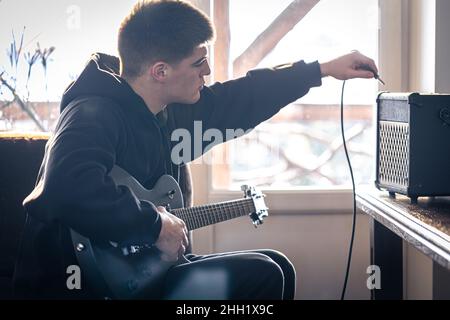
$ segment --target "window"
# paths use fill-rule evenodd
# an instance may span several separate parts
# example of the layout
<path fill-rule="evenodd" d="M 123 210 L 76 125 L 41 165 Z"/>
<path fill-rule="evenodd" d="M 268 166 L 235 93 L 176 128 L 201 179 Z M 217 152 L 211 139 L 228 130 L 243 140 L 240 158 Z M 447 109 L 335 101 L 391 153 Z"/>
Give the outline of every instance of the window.
<path fill-rule="evenodd" d="M 17 95 L 30 109 L 25 111 L 7 88 L 0 86 L 0 130 L 52 131 L 59 113 L 58 106 L 62 93 L 71 80 L 75 79 L 92 53 L 100 51 L 116 55 L 116 35 L 119 24 L 136 0 L 117 1 L 112 5 L 109 0 L 87 1 L 54 1 L 0 0 L 0 18 L 4 27 L 0 29 L 0 42 L 6 47 L 0 48 L 0 75 L 14 85 Z M 234 190 L 244 183 L 280 189 L 296 186 L 334 186 L 346 184 L 349 180 L 348 172 L 342 150 L 339 125 L 339 107 L 341 82 L 333 79 L 324 79 L 322 87 L 311 90 L 309 94 L 287 107 L 269 121 L 260 125 L 250 134 L 213 150 L 213 155 L 222 159 L 217 165 L 211 166 L 211 181 L 216 189 Z M 355 49 L 377 59 L 378 0 L 322 0 L 284 36 L 274 49 L 253 67 L 266 67 L 300 59 L 325 61 Z M 347 84 L 345 95 L 345 116 L 346 132 L 357 182 L 369 182 L 373 171 L 372 148 L 367 146 L 372 144 L 372 113 L 377 91 L 377 83 L 373 80 L 353 80 Z M 233 63 L 251 44 L 293 1 L 289 0 L 229 0 L 230 53 L 228 58 L 231 77 L 233 73 Z M 38 43 L 42 51 L 55 46 L 43 69 L 42 61 L 35 61 L 29 80 L 27 76 L 29 66 L 23 55 L 28 52 L 33 55 Z M 18 65 L 11 65 L 10 57 L 6 54 L 14 40 L 19 49 L 23 33 L 23 43 Z M 37 114 L 41 127 L 30 116 L 30 110 Z M 218 20 L 218 29 L 226 27 Z M 226 2 L 221 0 L 211 1 L 216 4 Z M 196 3 L 206 3 L 209 1 L 192 1 Z"/>
<path fill-rule="evenodd" d="M 93 52 L 102 52 L 117 55 L 116 44 L 117 30 L 122 19 L 130 10 L 136 0 L 124 0 L 112 2 L 107 0 L 88 1 L 82 0 L 71 1 L 67 0 L 56 1 L 48 0 L 35 1 L 23 0 L 0 0 L 0 19 L 2 27 L 0 31 L 0 71 L 1 77 L 13 87 L 17 95 L 14 103 L 9 104 L 13 99 L 12 93 L 4 85 L 0 86 L 0 131 L 51 131 L 56 123 L 59 112 L 58 107 L 62 94 L 71 81 L 75 79 L 81 71 Z M 49 56 L 44 69 L 40 58 L 33 64 L 29 80 L 27 74 L 29 65 L 24 55 L 29 53 L 32 57 L 39 45 L 41 52 L 54 46 L 55 50 Z M 17 64 L 12 64 L 7 51 L 11 52 L 11 46 L 15 44 L 17 51 Z M 30 110 L 35 113 L 42 126 L 38 126 L 29 115 Z M 30 109 L 25 112 L 18 102 L 17 97 Z"/>
<path fill-rule="evenodd" d="M 286 107 L 270 120 L 258 126 L 252 133 L 213 150 L 213 159 L 218 159 L 219 165 L 211 166 L 213 188 L 234 190 L 243 184 L 252 184 L 268 188 L 281 189 L 300 186 L 314 186 L 327 187 L 349 184 L 349 176 L 340 133 L 340 111 L 339 106 L 342 82 L 331 78 L 325 78 L 321 87 L 312 89 L 306 96 Z M 323 62 L 356 49 L 377 60 L 378 48 L 378 0 L 321 0 L 274 48 L 267 56 L 254 67 L 268 67 L 287 62 L 303 59 L 307 62 L 318 61 Z M 378 85 L 375 80 L 352 80 L 347 83 L 344 97 L 346 136 L 357 183 L 371 182 L 373 173 L 373 146 L 372 117 L 374 104 L 376 100 Z M 230 70 L 236 65 L 236 60 L 251 44 L 293 1 L 287 0 L 277 1 L 263 0 L 256 3 L 251 0 L 230 0 L 229 22 L 230 26 Z M 250 11 L 253 21 L 248 22 Z"/>

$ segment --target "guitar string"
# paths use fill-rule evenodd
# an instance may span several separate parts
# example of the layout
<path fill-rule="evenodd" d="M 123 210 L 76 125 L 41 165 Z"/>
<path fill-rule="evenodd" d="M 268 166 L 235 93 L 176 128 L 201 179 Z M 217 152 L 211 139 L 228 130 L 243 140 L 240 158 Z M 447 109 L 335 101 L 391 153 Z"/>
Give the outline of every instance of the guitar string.
<path fill-rule="evenodd" d="M 242 216 L 255 210 L 252 199 L 246 199 L 242 200 L 233 201 L 217 204 L 208 205 L 192 208 L 182 208 L 173 210 L 173 213 L 189 223 L 195 227 L 199 227 L 241 216 Z M 220 212 L 221 208 L 224 212 Z M 242 213 L 241 210 L 245 210 Z"/>
<path fill-rule="evenodd" d="M 191 208 L 182 208 L 171 210 L 174 212 L 178 214 L 184 214 L 185 212 L 192 213 L 190 212 L 201 211 L 200 215 L 210 214 L 211 211 L 217 211 L 217 209 L 223 209 L 227 210 L 231 209 L 236 210 L 245 205 L 246 209 L 254 209 L 254 207 L 251 202 L 251 200 L 241 200 L 231 203 L 223 203 L 219 204 L 207 205 Z M 242 202 L 243 204 L 240 203 Z"/>
<path fill-rule="evenodd" d="M 213 213 L 219 209 L 219 212 L 216 212 L 214 216 L 220 218 L 228 218 L 229 216 L 233 217 L 236 211 L 238 211 L 240 217 L 241 213 L 240 210 L 243 205 L 233 204 L 219 204 L 221 205 L 205 206 L 199 207 L 194 209 L 188 208 L 175 211 L 178 214 L 189 217 L 189 218 L 197 216 L 202 221 L 209 217 Z M 245 208 L 248 212 L 249 211 L 254 209 L 254 207 L 248 204 L 244 204 Z M 229 212 L 225 212 L 221 213 L 220 210 L 232 210 Z M 205 220 L 208 221 L 210 220 Z"/>
<path fill-rule="evenodd" d="M 247 212 L 242 213 L 240 209 L 244 209 L 248 212 L 254 210 L 254 206 L 252 206 L 247 203 L 244 206 L 245 208 L 237 203 L 226 203 L 228 204 L 209 205 L 196 208 L 177 209 L 173 211 L 181 217 L 179 218 L 186 218 L 192 219 L 195 225 L 207 225 L 214 222 L 218 219 L 222 221 L 231 217 L 236 217 L 244 215 Z M 231 211 L 222 213 L 217 211 L 217 207 L 220 209 L 231 210 Z M 207 219 L 210 217 L 214 218 L 216 219 Z M 213 213 L 213 215 L 210 214 Z"/>

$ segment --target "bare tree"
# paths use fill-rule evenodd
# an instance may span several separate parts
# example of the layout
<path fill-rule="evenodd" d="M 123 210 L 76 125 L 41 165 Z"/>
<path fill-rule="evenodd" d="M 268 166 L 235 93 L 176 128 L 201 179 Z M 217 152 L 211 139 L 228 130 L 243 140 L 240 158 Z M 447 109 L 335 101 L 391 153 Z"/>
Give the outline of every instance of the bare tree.
<path fill-rule="evenodd" d="M 53 47 L 41 49 L 41 48 L 38 42 L 34 53 L 28 52 L 21 54 L 24 49 L 23 43 L 25 28 L 24 26 L 20 40 L 20 42 L 17 42 L 13 31 L 12 34 L 12 41 L 7 51 L 10 63 L 10 67 L 14 74 L 12 75 L 7 73 L 4 67 L 0 74 L 0 89 L 6 88 L 13 98 L 0 106 L 0 110 L 4 109 L 15 103 L 29 116 L 39 129 L 39 130 L 46 131 L 46 129 L 38 115 L 32 106 L 29 102 L 29 96 L 30 94 L 28 86 L 33 67 L 39 60 L 43 67 L 45 75 L 45 86 L 47 91 L 47 70 L 49 59 L 49 57 L 56 48 Z M 25 89 L 27 93 L 25 98 L 18 93 L 17 85 L 19 77 L 17 71 L 22 55 L 28 65 Z"/>
<path fill-rule="evenodd" d="M 294 0 L 271 24 L 268 28 L 261 33 L 255 40 L 233 63 L 233 74 L 235 78 L 243 75 L 250 69 L 256 66 L 279 42 L 282 38 L 298 24 L 303 18 L 320 0 Z"/>

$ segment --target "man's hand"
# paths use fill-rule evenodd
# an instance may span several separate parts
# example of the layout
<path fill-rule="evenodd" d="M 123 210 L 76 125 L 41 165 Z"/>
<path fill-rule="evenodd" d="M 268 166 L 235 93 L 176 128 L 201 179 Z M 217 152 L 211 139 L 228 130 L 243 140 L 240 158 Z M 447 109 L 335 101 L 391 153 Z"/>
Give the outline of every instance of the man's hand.
<path fill-rule="evenodd" d="M 164 207 L 157 207 L 158 211 L 160 215 L 162 221 L 162 225 L 159 237 L 155 244 L 157 248 L 161 251 L 161 258 L 166 261 L 173 262 L 171 261 L 176 261 L 184 254 L 186 249 L 188 245 L 188 236 L 187 238 L 188 231 L 184 221 L 180 219 L 168 212 L 166 210 Z"/>
<path fill-rule="evenodd" d="M 378 70 L 373 60 L 363 55 L 357 51 L 353 51 L 352 53 L 345 55 L 320 65 L 321 69 L 322 77 L 331 76 L 337 79 L 342 80 L 346 80 L 354 78 L 374 78 L 375 75 L 378 74 Z"/>

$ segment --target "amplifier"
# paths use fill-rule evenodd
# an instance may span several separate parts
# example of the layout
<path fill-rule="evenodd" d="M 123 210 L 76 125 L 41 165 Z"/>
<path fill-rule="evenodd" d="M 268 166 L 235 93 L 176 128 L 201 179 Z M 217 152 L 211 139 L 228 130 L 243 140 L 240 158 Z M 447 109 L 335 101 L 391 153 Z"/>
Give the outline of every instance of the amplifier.
<path fill-rule="evenodd" d="M 383 92 L 378 95 L 377 101 L 376 182 L 376 187 L 381 190 L 387 190 L 392 198 L 397 193 L 410 197 L 412 203 L 416 203 L 419 196 L 450 196 L 450 94 L 393 93 L 389 92 Z"/>

